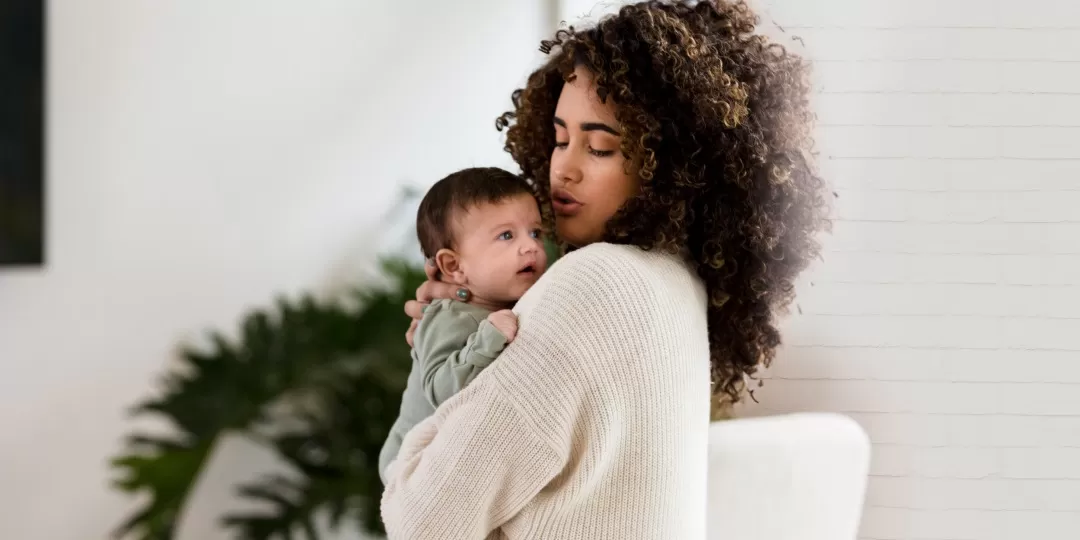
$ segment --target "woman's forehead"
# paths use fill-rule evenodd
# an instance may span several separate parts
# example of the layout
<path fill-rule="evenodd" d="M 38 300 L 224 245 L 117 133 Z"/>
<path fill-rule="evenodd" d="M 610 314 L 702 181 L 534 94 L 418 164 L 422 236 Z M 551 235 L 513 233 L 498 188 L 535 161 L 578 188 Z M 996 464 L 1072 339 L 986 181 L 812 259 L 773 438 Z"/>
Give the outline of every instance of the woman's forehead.
<path fill-rule="evenodd" d="M 609 99 L 606 103 L 601 101 L 596 91 L 595 76 L 585 68 L 580 66 L 575 69 L 575 77 L 564 85 L 557 105 L 555 115 L 566 121 L 575 123 L 588 122 L 603 122 L 614 126 L 616 122 L 616 117 L 613 103 Z"/>

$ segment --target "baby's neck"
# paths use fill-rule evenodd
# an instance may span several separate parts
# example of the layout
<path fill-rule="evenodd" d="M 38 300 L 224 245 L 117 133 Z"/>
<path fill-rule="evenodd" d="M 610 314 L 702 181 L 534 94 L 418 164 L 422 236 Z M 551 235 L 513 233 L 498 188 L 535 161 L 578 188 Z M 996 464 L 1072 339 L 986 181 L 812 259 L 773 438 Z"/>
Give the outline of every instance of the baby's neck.
<path fill-rule="evenodd" d="M 469 304 L 477 306 L 493 312 L 512 308 L 515 302 L 501 302 L 490 300 L 475 295 L 470 299 Z"/>

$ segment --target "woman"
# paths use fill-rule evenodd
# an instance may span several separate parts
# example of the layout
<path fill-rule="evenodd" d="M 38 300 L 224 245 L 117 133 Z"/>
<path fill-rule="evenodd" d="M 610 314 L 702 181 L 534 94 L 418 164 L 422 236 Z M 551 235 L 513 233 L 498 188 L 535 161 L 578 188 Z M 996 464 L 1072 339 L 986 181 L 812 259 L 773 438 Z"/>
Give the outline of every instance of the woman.
<path fill-rule="evenodd" d="M 808 161 L 811 146 L 806 63 L 753 33 L 756 18 L 741 0 L 690 4 L 650 2 L 628 6 L 591 29 L 562 31 L 542 48 L 553 55 L 514 96 L 515 110 L 499 119 L 498 127 L 509 127 L 507 148 L 536 188 L 543 207 L 553 213 L 556 234 L 569 251 L 518 303 L 519 336 L 489 369 L 410 433 L 391 468 L 382 513 L 391 538 L 704 539 L 709 399 L 727 404 L 738 400 L 745 380 L 770 361 L 780 341 L 774 317 L 792 301 L 794 278 L 820 250 L 814 235 L 826 226 L 824 185 Z M 449 284 L 427 282 L 405 309 L 416 320 L 426 300 L 457 295 Z"/>

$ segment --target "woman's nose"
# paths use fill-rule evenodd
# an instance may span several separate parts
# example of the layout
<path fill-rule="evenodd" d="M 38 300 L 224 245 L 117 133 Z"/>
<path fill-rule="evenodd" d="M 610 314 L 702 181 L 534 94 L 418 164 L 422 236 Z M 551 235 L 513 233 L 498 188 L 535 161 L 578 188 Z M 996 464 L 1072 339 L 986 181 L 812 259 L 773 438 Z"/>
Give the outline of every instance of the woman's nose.
<path fill-rule="evenodd" d="M 553 159 L 552 166 L 553 178 L 563 183 L 579 183 L 582 177 L 581 170 L 578 163 L 578 158 L 574 155 L 575 151 L 568 149 L 562 152 L 557 160 Z"/>

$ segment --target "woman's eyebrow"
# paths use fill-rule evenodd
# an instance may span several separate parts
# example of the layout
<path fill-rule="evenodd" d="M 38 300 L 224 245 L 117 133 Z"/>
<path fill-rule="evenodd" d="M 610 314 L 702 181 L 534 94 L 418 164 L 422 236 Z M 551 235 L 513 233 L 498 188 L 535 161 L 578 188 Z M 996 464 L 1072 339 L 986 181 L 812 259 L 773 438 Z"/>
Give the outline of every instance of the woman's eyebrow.
<path fill-rule="evenodd" d="M 603 131 L 619 137 L 620 133 L 612 127 L 606 124 L 599 122 L 586 122 L 581 124 L 581 129 L 584 131 Z M 565 128 L 567 127 L 566 122 L 557 116 L 552 119 L 555 124 Z"/>
<path fill-rule="evenodd" d="M 616 136 L 620 135 L 617 130 L 610 126 L 606 124 L 597 122 L 589 122 L 580 124 L 583 131 L 603 131 L 611 134 Z"/>

